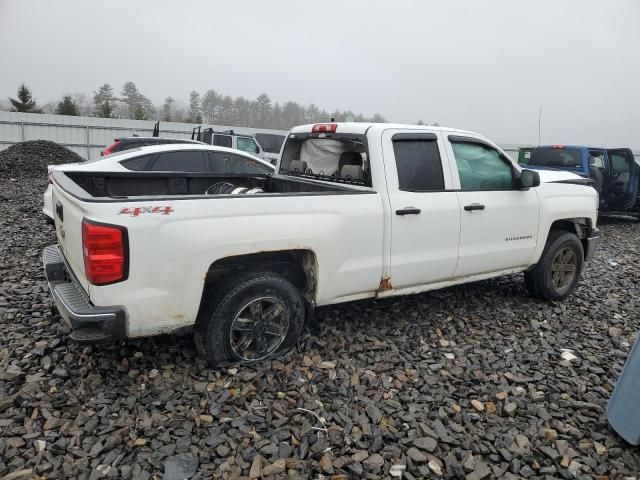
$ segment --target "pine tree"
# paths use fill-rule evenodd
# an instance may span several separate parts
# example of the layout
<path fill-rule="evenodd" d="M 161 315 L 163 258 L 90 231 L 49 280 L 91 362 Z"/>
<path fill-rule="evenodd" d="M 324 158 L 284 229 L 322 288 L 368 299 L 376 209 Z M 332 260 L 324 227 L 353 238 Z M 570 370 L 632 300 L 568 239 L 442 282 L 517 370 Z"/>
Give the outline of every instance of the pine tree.
<path fill-rule="evenodd" d="M 175 101 L 171 96 L 167 97 L 166 98 L 162 107 L 162 120 L 168 122 L 173 121 L 173 105 Z"/>
<path fill-rule="evenodd" d="M 190 92 L 189 113 L 189 121 L 193 123 L 202 123 L 201 104 L 200 94 L 194 90 Z"/>
<path fill-rule="evenodd" d="M 94 91 L 94 112 L 97 117 L 104 118 L 114 118 L 114 108 L 115 100 L 112 87 L 108 84 L 103 84 L 96 93 Z"/>
<path fill-rule="evenodd" d="M 221 96 L 218 93 L 211 89 L 206 92 L 202 98 L 201 103 L 201 110 L 204 117 L 208 123 L 215 123 L 218 114 Z"/>
<path fill-rule="evenodd" d="M 255 113 L 255 118 L 256 122 L 255 126 L 260 127 L 268 127 L 271 121 L 272 110 L 271 101 L 267 94 L 263 93 L 257 97 L 255 105 L 256 110 Z"/>
<path fill-rule="evenodd" d="M 138 90 L 134 82 L 128 80 L 123 86 L 121 93 L 123 102 L 127 105 L 129 118 L 140 120 L 144 120 L 150 118 L 154 111 L 151 101 Z"/>
<path fill-rule="evenodd" d="M 42 113 L 42 108 L 37 107 L 35 98 L 33 98 L 32 93 L 28 86 L 23 83 L 18 87 L 17 99 L 9 98 L 12 106 L 9 110 L 14 112 L 37 113 Z"/>
<path fill-rule="evenodd" d="M 58 105 L 56 109 L 56 113 L 60 115 L 79 116 L 79 110 L 77 105 L 72 99 L 71 95 L 65 95 L 62 101 L 58 103 Z"/>

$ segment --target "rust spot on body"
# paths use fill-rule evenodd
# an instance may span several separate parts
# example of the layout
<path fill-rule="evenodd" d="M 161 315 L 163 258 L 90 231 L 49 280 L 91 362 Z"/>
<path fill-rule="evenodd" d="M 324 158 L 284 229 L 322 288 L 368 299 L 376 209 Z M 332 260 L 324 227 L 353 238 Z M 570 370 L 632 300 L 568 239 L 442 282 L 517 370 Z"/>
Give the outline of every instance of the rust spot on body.
<path fill-rule="evenodd" d="M 381 292 L 385 291 L 390 290 L 393 288 L 392 286 L 390 277 L 382 277 L 377 291 L 378 293 Z"/>

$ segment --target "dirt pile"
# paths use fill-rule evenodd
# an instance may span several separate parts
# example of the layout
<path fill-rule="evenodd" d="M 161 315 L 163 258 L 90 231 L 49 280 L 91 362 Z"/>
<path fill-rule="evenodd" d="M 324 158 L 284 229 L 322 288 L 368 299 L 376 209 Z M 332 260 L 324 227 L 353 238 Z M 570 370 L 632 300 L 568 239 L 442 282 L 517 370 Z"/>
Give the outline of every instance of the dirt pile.
<path fill-rule="evenodd" d="M 0 178 L 4 179 L 15 178 L 13 179 L 24 178 L 45 177 L 47 173 L 47 165 L 53 165 L 80 162 L 85 160 L 74 152 L 65 147 L 54 142 L 42 140 L 36 140 L 34 141 L 28 141 L 16 144 L 0 152 Z"/>

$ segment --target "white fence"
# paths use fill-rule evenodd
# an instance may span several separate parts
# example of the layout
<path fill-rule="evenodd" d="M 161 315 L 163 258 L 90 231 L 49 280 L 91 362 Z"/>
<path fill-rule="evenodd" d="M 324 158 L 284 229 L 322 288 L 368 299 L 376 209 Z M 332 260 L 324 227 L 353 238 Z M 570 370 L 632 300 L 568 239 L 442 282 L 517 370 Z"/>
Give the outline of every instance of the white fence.
<path fill-rule="evenodd" d="M 155 121 L 128 120 L 43 114 L 20 113 L 0 111 L 0 151 L 14 144 L 28 140 L 50 140 L 65 146 L 87 159 L 97 157 L 105 147 L 113 142 L 114 138 L 134 135 L 149 136 L 153 133 Z M 198 124 L 170 122 L 160 122 L 160 137 L 191 138 L 192 129 Z M 237 133 L 252 135 L 256 133 L 272 133 L 286 135 L 286 131 L 278 130 L 218 125 L 211 125 L 216 130 L 233 130 Z M 514 159 L 518 159 L 518 148 L 525 145 L 503 144 L 502 148 Z M 634 151 L 635 156 L 640 162 L 640 151 Z"/>
<path fill-rule="evenodd" d="M 113 142 L 114 138 L 136 135 L 143 136 L 151 136 L 156 121 L 127 120 L 43 114 L 8 112 L 0 111 L 0 151 L 16 143 L 29 140 L 50 140 L 65 146 L 87 159 L 97 157 L 105 147 Z M 191 137 L 192 131 L 199 124 L 194 124 L 171 122 L 160 122 L 160 137 L 183 138 L 187 139 Z M 234 130 L 234 132 L 243 134 L 270 133 L 285 135 L 287 131 L 217 125 L 210 125 L 216 130 Z"/>

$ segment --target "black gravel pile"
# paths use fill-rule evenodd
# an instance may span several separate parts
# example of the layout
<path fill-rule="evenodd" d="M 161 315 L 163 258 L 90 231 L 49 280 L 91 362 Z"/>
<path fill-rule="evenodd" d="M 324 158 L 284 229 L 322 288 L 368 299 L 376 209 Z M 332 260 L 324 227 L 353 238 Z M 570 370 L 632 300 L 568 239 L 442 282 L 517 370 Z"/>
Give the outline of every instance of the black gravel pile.
<path fill-rule="evenodd" d="M 47 177 L 47 165 L 54 165 L 79 162 L 83 162 L 85 159 L 65 147 L 54 142 L 42 140 L 37 140 L 33 141 L 28 141 L 16 144 L 0 152 L 0 179 L 11 179 L 38 178 Z"/>
<path fill-rule="evenodd" d="M 640 450 L 624 443 L 606 424 L 606 402 L 640 325 L 640 226 L 634 222 L 603 220 L 603 245 L 596 260 L 588 267 L 577 293 L 563 303 L 548 303 L 528 298 L 519 275 L 403 298 L 347 304 L 318 310 L 318 323 L 307 327 L 297 349 L 283 358 L 255 366 L 211 370 L 197 358 L 190 338 L 164 337 L 129 342 L 122 346 L 86 347 L 69 342 L 66 328 L 52 312 L 40 261 L 41 247 L 54 242 L 53 230 L 37 215 L 45 178 L 29 184 L 1 181 L 0 224 L 0 476 L 95 479 L 264 478 L 453 478 L 471 480 L 490 478 L 633 478 L 640 470 Z"/>

